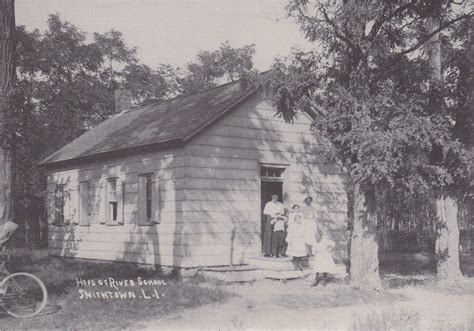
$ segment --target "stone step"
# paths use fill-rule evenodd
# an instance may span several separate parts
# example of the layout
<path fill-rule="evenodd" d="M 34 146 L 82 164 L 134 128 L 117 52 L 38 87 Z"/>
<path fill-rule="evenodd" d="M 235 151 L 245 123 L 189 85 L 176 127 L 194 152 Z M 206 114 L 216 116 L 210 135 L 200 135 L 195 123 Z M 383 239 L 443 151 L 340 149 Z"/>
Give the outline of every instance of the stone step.
<path fill-rule="evenodd" d="M 312 274 L 314 258 L 306 258 L 302 260 L 302 268 L 297 268 L 294 263 L 291 257 L 278 258 L 260 257 L 249 259 L 249 265 L 230 266 L 210 267 L 200 268 L 198 274 L 208 279 L 212 279 L 227 282 L 249 282 L 267 278 L 281 280 L 286 280 L 306 277 Z M 347 274 L 345 264 L 338 264 L 338 271 L 334 276 L 338 278 L 344 278 Z"/>
<path fill-rule="evenodd" d="M 280 280 L 284 281 L 294 279 L 303 278 L 312 275 L 312 270 L 310 269 L 304 269 L 302 270 L 262 270 L 264 277 L 264 278 Z"/>
<path fill-rule="evenodd" d="M 201 268 L 198 272 L 198 274 L 207 279 L 212 279 L 221 281 L 226 282 L 249 282 L 263 279 L 264 277 L 262 270 L 251 266 L 243 265 L 241 266 L 231 266 L 217 267 Z"/>
<path fill-rule="evenodd" d="M 291 257 L 274 258 L 268 257 L 257 257 L 249 259 L 249 265 L 253 267 L 265 270 L 281 271 L 284 270 L 297 270 L 295 263 Z M 304 258 L 301 262 L 303 269 L 312 269 L 313 265 L 313 258 Z"/>
<path fill-rule="evenodd" d="M 279 270 L 257 269 L 229 270 L 220 270 L 216 268 L 214 269 L 202 269 L 197 273 L 206 279 L 210 279 L 217 280 L 228 283 L 235 282 L 250 282 L 267 278 L 269 279 L 284 280 L 294 279 L 306 277 L 312 274 L 312 269 L 294 270 L 295 269 L 286 270 Z"/>

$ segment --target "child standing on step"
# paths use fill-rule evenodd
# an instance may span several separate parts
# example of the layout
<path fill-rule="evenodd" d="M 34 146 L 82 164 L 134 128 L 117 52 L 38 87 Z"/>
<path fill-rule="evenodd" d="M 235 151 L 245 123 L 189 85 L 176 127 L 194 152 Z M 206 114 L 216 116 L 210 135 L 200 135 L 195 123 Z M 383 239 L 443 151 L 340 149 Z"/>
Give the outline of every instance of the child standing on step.
<path fill-rule="evenodd" d="M 288 243 L 287 254 L 288 255 L 293 257 L 293 263 L 296 269 L 301 270 L 303 266 L 302 265 L 302 260 L 306 255 L 305 233 L 303 221 L 303 216 L 301 212 L 300 207 L 297 203 L 292 207 L 288 224 L 288 231 L 286 241 Z"/>
<path fill-rule="evenodd" d="M 277 213 L 273 219 L 272 217 L 271 223 L 273 226 L 272 250 L 272 253 L 275 258 L 278 258 L 280 255 L 283 256 L 285 252 L 285 239 L 286 235 L 285 226 L 288 222 L 288 218 L 281 213 Z"/>
<path fill-rule="evenodd" d="M 331 252 L 335 245 L 333 241 L 329 237 L 327 232 L 319 223 L 318 225 L 316 235 L 315 255 L 314 262 L 313 273 L 314 271 L 314 281 L 311 286 L 317 286 L 321 282 L 326 285 L 328 281 L 328 274 L 336 274 L 338 271 Z"/>

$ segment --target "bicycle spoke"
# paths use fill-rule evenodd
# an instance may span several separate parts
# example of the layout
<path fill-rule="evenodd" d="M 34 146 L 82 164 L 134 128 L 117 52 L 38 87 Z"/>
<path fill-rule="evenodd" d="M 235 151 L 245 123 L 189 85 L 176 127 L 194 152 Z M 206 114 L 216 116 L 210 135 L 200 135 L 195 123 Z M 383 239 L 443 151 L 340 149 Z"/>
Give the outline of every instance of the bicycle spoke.
<path fill-rule="evenodd" d="M 3 282 L 4 287 L 6 290 L 2 298 L 4 309 L 11 315 L 17 317 L 32 317 L 39 313 L 45 307 L 47 297 L 46 290 L 41 281 L 35 276 L 25 273 L 18 273 L 7 276 Z"/>

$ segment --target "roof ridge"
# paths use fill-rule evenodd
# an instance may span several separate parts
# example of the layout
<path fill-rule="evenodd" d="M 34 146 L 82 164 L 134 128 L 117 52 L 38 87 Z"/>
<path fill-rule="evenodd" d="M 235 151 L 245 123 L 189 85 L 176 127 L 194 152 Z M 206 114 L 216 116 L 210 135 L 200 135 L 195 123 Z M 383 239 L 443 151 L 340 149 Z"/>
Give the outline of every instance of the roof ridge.
<path fill-rule="evenodd" d="M 185 94 L 179 95 L 170 99 L 153 102 L 150 103 L 145 105 L 141 105 L 135 108 L 132 108 L 123 112 L 123 114 L 140 110 L 146 107 L 162 105 L 179 99 L 190 97 L 204 93 L 209 92 L 222 87 L 237 83 L 240 83 L 241 79 L 238 80 L 229 82 L 215 86 L 211 88 L 190 94 Z"/>
<path fill-rule="evenodd" d="M 242 80 L 228 82 L 190 95 L 184 95 L 161 102 L 157 102 L 136 108 L 135 111 L 128 111 L 117 114 L 100 123 L 44 159 L 40 164 L 52 164 L 60 162 L 68 162 L 89 155 L 99 154 L 109 150 L 120 150 L 124 145 L 137 147 L 157 143 L 161 144 L 171 141 L 180 141 L 184 143 L 228 113 L 256 92 L 260 88 L 259 84 L 249 84 L 249 86 L 238 85 Z M 172 115 L 166 121 L 165 118 L 168 114 Z"/>

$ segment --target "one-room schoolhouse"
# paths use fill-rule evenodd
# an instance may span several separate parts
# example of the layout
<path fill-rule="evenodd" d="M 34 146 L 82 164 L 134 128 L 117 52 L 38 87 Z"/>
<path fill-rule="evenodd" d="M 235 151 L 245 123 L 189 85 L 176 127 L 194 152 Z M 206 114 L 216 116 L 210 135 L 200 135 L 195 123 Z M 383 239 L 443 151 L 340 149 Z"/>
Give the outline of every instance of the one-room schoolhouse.
<path fill-rule="evenodd" d="M 336 243 L 333 254 L 341 261 L 347 257 L 347 199 L 344 176 L 338 167 L 324 163 L 321 155 L 322 147 L 311 132 L 312 117 L 300 113 L 291 124 L 277 116 L 271 101 L 257 90 L 232 82 L 200 93 L 122 111 L 101 123 L 42 161 L 47 170 L 47 206 L 49 221 L 49 249 L 51 255 L 91 259 L 120 261 L 185 268 L 247 264 L 251 258 L 260 256 L 262 251 L 262 209 L 273 193 L 277 194 L 287 210 L 295 203 L 302 205 L 305 197 L 312 196 L 319 222 L 327 222 L 331 237 Z"/>

